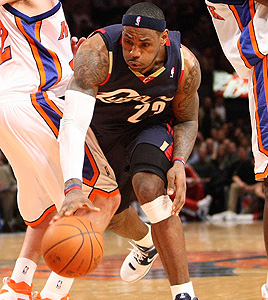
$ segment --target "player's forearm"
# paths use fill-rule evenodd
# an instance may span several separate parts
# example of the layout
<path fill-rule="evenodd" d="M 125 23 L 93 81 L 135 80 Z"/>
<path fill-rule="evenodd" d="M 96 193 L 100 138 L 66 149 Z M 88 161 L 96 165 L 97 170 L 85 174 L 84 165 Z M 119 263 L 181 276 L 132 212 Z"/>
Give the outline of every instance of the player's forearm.
<path fill-rule="evenodd" d="M 178 124 L 174 126 L 174 143 L 173 158 L 176 157 L 182 157 L 186 162 L 189 157 L 191 153 L 194 146 L 198 131 L 198 124 L 197 120 L 192 120 L 194 121 L 188 121 L 181 123 Z"/>
<path fill-rule="evenodd" d="M 95 102 L 95 98 L 86 94 L 72 90 L 67 90 L 65 94 L 65 105 L 63 117 L 61 121 L 59 134 L 60 156 L 61 165 L 65 182 L 70 179 L 76 178 L 82 181 L 82 172 L 85 153 L 84 152 L 86 134 L 93 115 Z"/>

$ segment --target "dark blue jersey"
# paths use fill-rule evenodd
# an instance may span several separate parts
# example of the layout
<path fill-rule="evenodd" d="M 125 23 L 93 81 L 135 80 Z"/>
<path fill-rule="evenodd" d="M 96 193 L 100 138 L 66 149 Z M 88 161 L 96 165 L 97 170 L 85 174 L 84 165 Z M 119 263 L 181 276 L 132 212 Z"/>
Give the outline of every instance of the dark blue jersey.
<path fill-rule="evenodd" d="M 110 70 L 109 75 L 105 81 L 99 87 L 93 119 L 91 125 L 97 137 L 112 136 L 116 137 L 129 136 L 153 125 L 165 122 L 171 119 L 172 113 L 172 101 L 178 87 L 180 79 L 183 73 L 183 63 L 181 47 L 181 37 L 179 32 L 175 31 L 169 32 L 169 37 L 166 45 L 167 55 L 166 61 L 163 67 L 151 74 L 146 76 L 140 73 L 132 71 L 128 66 L 123 58 L 121 41 L 122 31 L 122 25 L 119 24 L 106 27 L 98 31 L 103 37 L 109 51 L 110 63 Z"/>

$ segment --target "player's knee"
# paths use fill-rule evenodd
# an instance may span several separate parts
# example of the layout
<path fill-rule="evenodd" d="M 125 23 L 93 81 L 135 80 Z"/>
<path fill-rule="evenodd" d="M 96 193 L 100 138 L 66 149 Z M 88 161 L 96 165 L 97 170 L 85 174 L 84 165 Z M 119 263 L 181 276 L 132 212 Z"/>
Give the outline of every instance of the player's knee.
<path fill-rule="evenodd" d="M 135 174 L 132 181 L 135 192 L 138 199 L 141 204 L 147 203 L 153 200 L 157 197 L 165 192 L 164 183 L 162 179 L 156 175 L 152 173 L 141 172 Z"/>
<path fill-rule="evenodd" d="M 160 222 L 170 217 L 171 216 L 172 206 L 172 202 L 169 196 L 167 195 L 161 195 L 152 201 L 148 203 L 143 204 L 141 207 L 149 219 L 152 224 Z"/>

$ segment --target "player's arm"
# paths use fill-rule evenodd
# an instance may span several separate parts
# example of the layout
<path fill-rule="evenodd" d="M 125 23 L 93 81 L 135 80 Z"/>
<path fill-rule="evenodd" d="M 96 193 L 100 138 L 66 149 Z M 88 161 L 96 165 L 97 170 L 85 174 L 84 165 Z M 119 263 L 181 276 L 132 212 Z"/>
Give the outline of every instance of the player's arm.
<path fill-rule="evenodd" d="M 261 4 L 263 4 L 263 5 L 268 7 L 268 0 L 254 0 L 257 2 Z"/>
<path fill-rule="evenodd" d="M 173 101 L 173 112 L 176 120 L 176 124 L 174 127 L 174 143 L 173 160 L 175 160 L 172 167 L 167 174 L 168 178 L 168 186 L 167 191 L 170 196 L 175 192 L 176 192 L 173 204 L 172 214 L 178 214 L 185 203 L 186 185 L 186 177 L 184 167 L 184 162 L 186 162 L 192 151 L 198 131 L 198 121 L 199 99 L 197 91 L 200 85 L 201 79 L 201 72 L 198 60 L 196 58 L 189 49 L 183 46 L 184 64 L 185 68 L 183 77 Z"/>
<path fill-rule="evenodd" d="M 109 62 L 108 55 L 108 51 L 102 38 L 98 33 L 83 42 L 80 46 L 74 59 L 74 74 L 70 82 L 67 90 L 65 94 L 65 105 L 63 117 L 61 123 L 59 136 L 60 156 L 65 185 L 65 190 L 69 191 L 66 195 L 65 200 L 58 216 L 69 215 L 78 208 L 83 206 L 87 206 L 91 209 L 96 210 L 95 206 L 81 193 L 82 179 L 82 173 L 84 158 L 84 151 L 86 134 L 92 118 L 95 102 L 95 97 L 97 93 L 99 84 L 105 80 L 108 74 Z"/>

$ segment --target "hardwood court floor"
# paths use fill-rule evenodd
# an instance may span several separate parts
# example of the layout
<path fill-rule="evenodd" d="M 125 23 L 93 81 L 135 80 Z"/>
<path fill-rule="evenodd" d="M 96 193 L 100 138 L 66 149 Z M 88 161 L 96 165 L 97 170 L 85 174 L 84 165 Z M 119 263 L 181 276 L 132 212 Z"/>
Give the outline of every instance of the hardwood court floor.
<path fill-rule="evenodd" d="M 250 224 L 243 223 L 239 224 L 227 222 L 223 223 L 204 223 L 194 222 L 185 224 L 184 227 L 187 246 L 190 275 L 194 285 L 196 296 L 201 300 L 225 300 L 229 299 L 244 300 L 261 300 L 260 288 L 266 280 L 268 266 L 264 249 L 262 223 L 258 221 Z M 159 257 L 155 262 L 152 269 L 144 279 L 134 284 L 130 284 L 120 281 L 119 270 L 122 262 L 128 251 L 129 246 L 128 241 L 108 231 L 104 233 L 105 247 L 104 259 L 99 267 L 88 276 L 75 281 L 70 294 L 70 300 L 124 300 L 128 299 L 135 300 L 172 300 L 169 285 Z M 20 249 L 24 234 L 0 234 L 0 279 L 11 274 L 14 263 Z M 37 270 L 34 282 L 34 290 L 41 290 L 49 274 L 48 270 L 42 261 Z"/>

